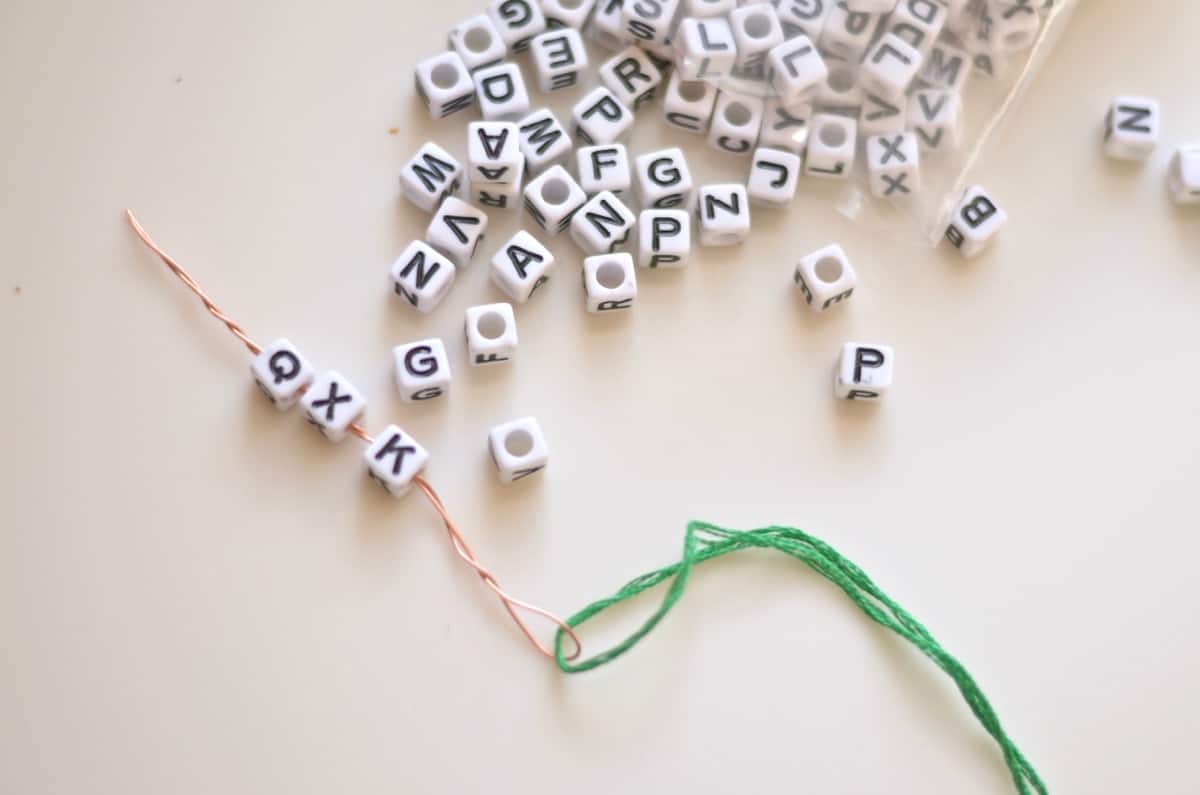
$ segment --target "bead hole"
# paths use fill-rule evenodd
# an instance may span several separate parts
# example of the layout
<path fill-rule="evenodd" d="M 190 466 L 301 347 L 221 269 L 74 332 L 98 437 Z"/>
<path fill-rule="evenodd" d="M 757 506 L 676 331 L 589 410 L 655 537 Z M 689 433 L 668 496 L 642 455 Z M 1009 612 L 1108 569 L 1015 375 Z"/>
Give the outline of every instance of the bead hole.
<path fill-rule="evenodd" d="M 600 265 L 596 272 L 596 281 L 603 287 L 610 290 L 615 289 L 623 285 L 626 277 L 624 269 L 618 264 L 614 262 L 607 262 Z"/>
<path fill-rule="evenodd" d="M 476 27 L 467 31 L 464 37 L 464 43 L 469 50 L 476 53 L 482 53 L 487 51 L 492 45 L 492 37 L 490 32 L 484 27 Z"/>
<path fill-rule="evenodd" d="M 507 329 L 507 320 L 500 314 L 494 311 L 485 313 L 478 318 L 476 322 L 476 328 L 479 334 L 486 339 L 491 340 L 495 340 L 501 338 L 505 333 Z"/>
<path fill-rule="evenodd" d="M 552 178 L 544 183 L 541 189 L 541 196 L 547 202 L 554 205 L 560 205 L 568 199 L 570 192 L 569 187 L 565 181 L 559 178 Z"/>
<path fill-rule="evenodd" d="M 838 148 L 844 145 L 847 139 L 847 133 L 845 129 L 841 124 L 831 123 L 827 123 L 821 127 L 818 137 L 823 145 L 830 148 Z"/>
<path fill-rule="evenodd" d="M 831 69 L 828 78 L 828 84 L 831 89 L 838 93 L 845 93 L 851 90 L 855 84 L 855 76 L 852 70 L 844 67 Z"/>
<path fill-rule="evenodd" d="M 507 453 L 515 457 L 520 458 L 526 456 L 533 450 L 534 442 L 532 435 L 527 431 L 523 429 L 518 429 L 507 434 L 504 441 L 504 448 Z"/>
<path fill-rule="evenodd" d="M 689 102 L 695 102 L 703 99 L 707 92 L 707 85 L 699 81 L 686 81 L 679 83 L 678 92 L 681 98 Z"/>
<path fill-rule="evenodd" d="M 844 271 L 844 267 L 842 263 L 838 258 L 831 256 L 824 256 L 817 263 L 814 270 L 818 279 L 825 283 L 834 283 L 842 278 Z"/>
<path fill-rule="evenodd" d="M 558 5 L 565 10 L 573 10 L 577 9 L 582 5 L 584 0 L 559 0 Z"/>
<path fill-rule="evenodd" d="M 1005 41 L 1009 46 L 1016 47 L 1022 46 L 1026 42 L 1029 37 L 1029 34 L 1022 32 L 1012 32 L 1005 37 Z"/>
<path fill-rule="evenodd" d="M 431 74 L 431 79 L 434 85 L 441 89 L 449 89 L 455 86 L 459 80 L 459 70 L 454 64 L 448 63 L 441 63 L 434 67 Z"/>
<path fill-rule="evenodd" d="M 758 13 L 747 16 L 743 24 L 743 28 L 747 35 L 752 38 L 759 39 L 765 38 L 770 34 L 772 26 L 771 21 L 767 15 L 762 13 Z"/>
<path fill-rule="evenodd" d="M 749 108 L 744 104 L 740 102 L 732 102 L 724 109 L 724 116 L 727 122 L 736 127 L 746 126 L 751 120 L 752 114 Z"/>

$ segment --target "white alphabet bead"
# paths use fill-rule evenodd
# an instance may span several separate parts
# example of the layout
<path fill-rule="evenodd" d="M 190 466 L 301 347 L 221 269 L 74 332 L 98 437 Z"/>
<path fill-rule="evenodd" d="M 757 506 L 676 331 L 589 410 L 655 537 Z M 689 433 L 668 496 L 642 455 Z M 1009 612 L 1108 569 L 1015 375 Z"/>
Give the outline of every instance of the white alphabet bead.
<path fill-rule="evenodd" d="M 908 116 L 908 124 L 916 135 L 922 150 L 929 153 L 936 153 L 954 150 L 959 146 L 962 128 L 962 104 L 958 95 L 952 91 L 935 89 L 915 91 L 909 101 Z"/>
<path fill-rule="evenodd" d="M 490 271 L 492 282 L 517 303 L 527 302 L 540 287 L 549 280 L 555 261 L 554 255 L 532 235 L 522 230 L 517 232 L 492 258 Z"/>
<path fill-rule="evenodd" d="M 365 411 L 366 403 L 360 392 L 340 374 L 331 370 L 317 376 L 301 399 L 301 404 L 306 414 L 307 421 L 319 430 L 329 441 L 338 442 L 345 438 L 347 429 Z"/>
<path fill-rule="evenodd" d="M 626 0 L 622 10 L 623 23 L 627 36 L 639 43 L 650 43 L 667 44 L 669 39 L 679 0 Z"/>
<path fill-rule="evenodd" d="M 465 21 L 453 29 L 449 35 L 450 45 L 459 56 L 470 71 L 501 63 L 507 54 L 507 47 L 494 21 L 486 14 L 480 14 Z"/>
<path fill-rule="evenodd" d="M 933 47 L 920 72 L 921 79 L 932 87 L 948 89 L 961 95 L 972 69 L 972 57 L 968 52 L 940 41 Z"/>
<path fill-rule="evenodd" d="M 633 114 L 606 86 L 600 86 L 590 92 L 574 106 L 572 114 L 574 137 L 588 145 L 614 143 L 627 137 L 631 131 L 634 120 Z"/>
<path fill-rule="evenodd" d="M 636 216 L 622 201 L 609 191 L 602 191 L 587 202 L 572 218 L 570 233 L 577 246 L 587 255 L 595 255 L 612 252 L 627 241 L 636 222 Z"/>
<path fill-rule="evenodd" d="M 623 0 L 598 0 L 592 19 L 586 28 L 586 36 L 592 41 L 604 49 L 611 51 L 623 49 L 625 42 L 623 34 L 623 27 L 622 10 Z"/>
<path fill-rule="evenodd" d="M 586 258 L 584 262 L 583 275 L 587 311 L 591 313 L 599 313 L 631 309 L 637 297 L 637 285 L 632 256 L 626 253 L 611 253 Z"/>
<path fill-rule="evenodd" d="M 737 56 L 737 51 L 732 30 L 728 21 L 722 18 L 701 19 L 689 18 L 681 22 L 675 37 L 676 63 L 678 72 L 684 80 L 712 80 L 732 74 Z"/>
<path fill-rule="evenodd" d="M 552 238 L 568 228 L 574 215 L 587 201 L 587 195 L 578 184 L 562 166 L 555 165 L 527 185 L 524 193 L 526 210 L 538 224 L 541 229 Z"/>
<path fill-rule="evenodd" d="M 927 58 L 945 25 L 949 16 L 948 8 L 935 0 L 900 0 L 887 23 L 887 31 L 901 38 L 921 53 L 923 58 Z"/>
<path fill-rule="evenodd" d="M 907 103 L 905 99 L 891 101 L 872 94 L 865 94 L 859 122 L 859 135 L 864 138 L 879 135 L 899 133 L 905 131 L 907 118 Z"/>
<path fill-rule="evenodd" d="M 877 14 L 850 11 L 844 1 L 835 4 L 829 15 L 819 41 L 822 50 L 852 62 L 860 60 L 869 46 L 880 18 Z"/>
<path fill-rule="evenodd" d="M 630 46 L 603 63 L 598 70 L 598 75 L 601 81 L 623 105 L 635 111 L 644 103 L 653 99 L 658 88 L 662 84 L 663 75 L 643 49 L 635 46 Z"/>
<path fill-rule="evenodd" d="M 806 151 L 809 132 L 809 126 L 813 112 L 812 105 L 807 102 L 785 104 L 777 96 L 767 100 L 758 140 L 759 146 L 802 154 Z"/>
<path fill-rule="evenodd" d="M 394 292 L 421 313 L 429 313 L 441 302 L 448 293 L 455 280 L 455 266 L 434 249 L 422 241 L 414 241 L 405 250 L 392 266 L 391 271 Z"/>
<path fill-rule="evenodd" d="M 510 50 L 515 53 L 523 52 L 528 49 L 531 39 L 538 34 L 546 30 L 547 25 L 545 17 L 537 0 L 494 0 L 489 4 L 488 12 L 499 29 L 502 37 Z"/>
<path fill-rule="evenodd" d="M 1200 144 L 1189 144 L 1179 148 L 1172 158 L 1169 170 L 1168 187 L 1173 201 L 1178 204 L 1200 204 Z"/>
<path fill-rule="evenodd" d="M 859 80 L 865 92 L 890 100 L 898 102 L 904 98 L 909 86 L 919 72 L 922 62 L 922 54 L 896 34 L 888 33 L 869 51 L 860 69 Z"/>
<path fill-rule="evenodd" d="M 844 0 L 845 4 L 850 11 L 857 12 L 883 14 L 890 13 L 896 5 L 897 0 Z"/>
<path fill-rule="evenodd" d="M 694 192 L 694 183 L 683 151 L 679 148 L 671 148 L 643 154 L 635 159 L 636 189 L 639 201 L 645 209 L 661 209 L 688 205 Z"/>
<path fill-rule="evenodd" d="M 1029 49 L 1036 39 L 1041 26 L 1041 18 L 1034 3 L 1042 0 L 988 0 L 988 14 L 992 23 L 991 40 L 994 49 L 1003 55 L 1013 55 Z"/>
<path fill-rule="evenodd" d="M 469 355 L 472 366 L 485 366 L 509 361 L 514 354 L 518 344 L 517 328 L 512 306 L 506 302 L 467 308 L 465 327 Z"/>
<path fill-rule="evenodd" d="M 488 208 L 499 209 L 508 209 L 516 206 L 519 202 L 521 191 L 520 181 L 512 183 L 471 183 L 469 195 L 470 200 Z"/>
<path fill-rule="evenodd" d="M 841 115 L 857 119 L 864 104 L 864 93 L 858 81 L 858 74 L 856 68 L 845 62 L 828 62 L 829 73 L 827 79 L 817 87 L 815 98 L 816 112 Z"/>
<path fill-rule="evenodd" d="M 995 203 L 981 187 L 974 186 L 967 189 L 963 197 L 953 211 L 951 221 L 946 232 L 946 239 L 961 252 L 964 257 L 972 258 L 982 251 L 1006 225 L 1008 220 L 1006 212 Z"/>
<path fill-rule="evenodd" d="M 763 81 L 767 76 L 767 55 L 775 47 L 784 43 L 784 36 L 778 15 L 771 3 L 757 2 L 737 9 L 728 16 L 737 49 L 734 76 Z"/>
<path fill-rule="evenodd" d="M 485 120 L 516 120 L 528 115 L 530 108 L 530 100 L 523 78 L 517 65 L 513 63 L 504 63 L 474 72 L 476 92 L 481 114 Z"/>
<path fill-rule="evenodd" d="M 530 416 L 494 427 L 489 434 L 489 449 L 501 483 L 509 484 L 522 480 L 545 469 L 548 463 L 549 451 L 542 431 L 536 419 Z"/>
<path fill-rule="evenodd" d="M 779 4 L 777 10 L 785 37 L 790 39 L 802 34 L 814 42 L 820 42 L 828 18 L 835 5 L 834 0 L 789 0 Z"/>
<path fill-rule="evenodd" d="M 685 210 L 662 209 L 651 209 L 642 211 L 638 219 L 638 250 L 637 265 L 646 268 L 683 268 L 687 263 L 691 255 L 690 216 Z"/>
<path fill-rule="evenodd" d="M 1106 117 L 1104 147 L 1106 155 L 1113 158 L 1132 160 L 1146 160 L 1157 146 L 1160 132 L 1160 109 L 1157 101 L 1146 98 L 1122 96 L 1114 99 Z"/>
<path fill-rule="evenodd" d="M 566 129 L 549 109 L 544 108 L 533 112 L 519 122 L 519 143 L 521 152 L 524 156 L 527 171 L 532 175 L 552 165 L 565 161 L 573 147 L 573 143 Z"/>
<path fill-rule="evenodd" d="M 278 410 L 286 411 L 296 404 L 304 390 L 308 388 L 315 376 L 314 369 L 293 344 L 285 338 L 280 338 L 262 350 L 251 362 L 251 371 L 256 384 Z"/>
<path fill-rule="evenodd" d="M 416 88 L 432 119 L 444 118 L 469 107 L 475 101 L 475 88 L 469 71 L 459 56 L 453 52 L 445 52 L 417 63 L 415 75 Z"/>
<path fill-rule="evenodd" d="M 663 115 L 666 122 L 675 127 L 691 133 L 704 134 L 708 128 L 709 121 L 713 112 L 717 96 L 717 88 L 707 81 L 688 81 L 683 79 L 677 70 L 670 75 L 663 101 Z"/>
<path fill-rule="evenodd" d="M 811 132 L 808 143 L 805 175 L 829 179 L 844 179 L 848 177 L 854 163 L 857 144 L 857 123 L 852 119 L 830 114 L 818 114 L 812 119 Z"/>
<path fill-rule="evenodd" d="M 430 400 L 443 395 L 448 391 L 451 381 L 451 372 L 449 360 L 444 344 L 440 339 L 432 338 L 398 346 L 393 349 L 395 382 L 402 401 L 406 403 L 415 403 Z"/>
<path fill-rule="evenodd" d="M 468 125 L 468 177 L 474 185 L 520 183 L 523 174 L 524 158 L 520 149 L 520 132 L 518 126 L 510 122 L 473 122 Z"/>
<path fill-rule="evenodd" d="M 588 55 L 579 31 L 569 26 L 540 34 L 531 41 L 531 51 L 539 88 L 544 94 L 577 85 L 581 73 L 588 65 Z"/>
<path fill-rule="evenodd" d="M 696 208 L 699 230 L 699 244 L 707 247 L 730 246 L 742 243 L 750 233 L 751 217 L 746 187 L 740 184 L 704 185 L 699 188 Z"/>
<path fill-rule="evenodd" d="M 718 95 L 707 139 L 708 144 L 715 149 L 735 154 L 749 155 L 757 140 L 765 108 L 764 101 L 758 97 L 722 91 Z"/>
<path fill-rule="evenodd" d="M 815 91 L 818 85 L 824 82 L 828 76 L 828 69 L 823 59 L 810 39 L 803 34 L 799 35 L 773 48 L 767 56 L 768 74 L 772 87 L 785 104 L 793 103 L 802 100 Z"/>
<path fill-rule="evenodd" d="M 839 398 L 850 400 L 877 400 L 883 396 L 891 386 L 893 381 L 894 351 L 891 347 L 883 345 L 856 343 L 847 343 L 843 347 L 835 379 L 835 395 Z"/>
<path fill-rule="evenodd" d="M 620 197 L 632 187 L 631 169 L 626 147 L 622 144 L 610 144 L 600 146 L 582 147 L 576 151 L 576 172 L 580 186 L 589 197 L 606 190 Z"/>
<path fill-rule="evenodd" d="M 816 312 L 822 312 L 850 298 L 857 285 L 857 277 L 842 247 L 836 244 L 825 247 L 802 258 L 799 263 L 794 274 L 794 281 L 801 292 L 807 305 Z"/>
<path fill-rule="evenodd" d="M 368 476 L 396 498 L 404 497 L 411 489 L 414 480 L 425 468 L 429 459 L 429 453 L 411 437 L 405 434 L 398 426 L 389 425 L 364 452 L 364 460 L 367 466 Z"/>
<path fill-rule="evenodd" d="M 683 17 L 705 18 L 714 17 L 722 17 L 735 10 L 739 5 L 738 0 L 684 0 Z"/>
<path fill-rule="evenodd" d="M 760 147 L 753 155 L 747 191 L 749 199 L 754 204 L 772 207 L 783 207 L 789 205 L 795 197 L 801 166 L 801 158 L 794 153 Z"/>
<path fill-rule="evenodd" d="M 434 142 L 427 142 L 402 169 L 400 179 L 403 195 L 418 208 L 426 212 L 433 212 L 445 197 L 456 192 L 460 186 L 463 168 L 459 162 Z"/>
<path fill-rule="evenodd" d="M 876 197 L 901 199 L 920 191 L 921 177 L 919 157 L 919 147 L 915 133 L 905 132 L 867 138 L 866 151 L 870 188 Z"/>
<path fill-rule="evenodd" d="M 596 0 L 541 0 L 541 7 L 550 29 L 569 28 L 581 31 L 584 27 L 596 4 Z"/>
<path fill-rule="evenodd" d="M 426 242 L 460 268 L 468 265 L 485 234 L 488 224 L 488 217 L 484 212 L 455 197 L 447 197 L 439 208 L 426 231 Z"/>

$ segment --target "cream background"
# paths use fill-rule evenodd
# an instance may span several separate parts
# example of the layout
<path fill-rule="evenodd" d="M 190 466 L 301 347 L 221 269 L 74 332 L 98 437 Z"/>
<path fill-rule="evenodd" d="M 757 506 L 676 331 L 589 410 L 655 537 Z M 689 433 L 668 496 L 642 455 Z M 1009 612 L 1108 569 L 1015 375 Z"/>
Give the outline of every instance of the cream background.
<path fill-rule="evenodd" d="M 1006 770 L 948 682 L 923 659 L 863 619 L 834 589 L 789 563 L 750 557 L 701 572 L 679 611 L 635 653 L 596 675 L 566 679 L 531 653 L 478 582 L 451 555 L 431 509 L 417 496 L 397 505 L 360 475 L 358 443 L 329 446 L 295 416 L 276 416 L 249 384 L 246 354 L 135 240 L 120 217 L 126 205 L 261 342 L 286 333 L 320 365 L 338 367 L 368 394 L 370 428 L 398 420 L 435 453 L 430 476 L 484 559 L 516 593 L 565 613 L 678 556 L 685 520 L 801 524 L 858 561 L 966 663 L 1055 793 L 1193 792 L 1198 717 L 1196 602 L 1200 261 L 1200 214 L 1171 207 L 1162 183 L 1170 146 L 1200 136 L 1193 49 L 1200 12 L 1191 0 L 1087 1 L 1019 114 L 976 173 L 1008 207 L 1013 225 L 994 253 L 975 263 L 870 236 L 808 194 L 790 213 L 758 213 L 752 242 L 731 256 L 708 251 L 687 272 L 644 274 L 638 309 L 627 317 L 585 317 L 572 261 L 518 317 L 523 347 L 511 368 L 468 371 L 459 328 L 465 306 L 498 298 L 477 263 L 432 318 L 416 317 L 387 294 L 386 266 L 426 219 L 397 200 L 397 168 L 430 135 L 462 152 L 462 125 L 423 121 L 409 87 L 412 63 L 479 2 L 230 3 L 7 1 L 0 10 L 1 195 L 0 334 L 0 793 L 648 792 L 1010 793 Z M 1166 109 L 1165 145 L 1145 168 L 1117 166 L 1100 157 L 1096 133 L 1106 100 L 1118 91 L 1156 94 Z M 806 315 L 787 279 L 796 257 L 833 239 L 847 245 L 865 284 L 850 304 L 825 319 Z M 494 483 L 482 444 L 489 425 L 529 412 L 541 418 L 555 455 L 546 479 L 509 489 Z M 445 337 L 457 372 L 452 397 L 436 406 L 402 407 L 390 385 L 389 346 L 421 335 Z M 878 409 L 834 403 L 828 377 L 838 345 L 857 337 L 896 345 L 898 388 Z M 738 166 L 689 147 L 703 179 L 734 177 Z M 675 137 L 644 121 L 635 149 Z M 497 223 L 492 246 L 516 223 Z"/>

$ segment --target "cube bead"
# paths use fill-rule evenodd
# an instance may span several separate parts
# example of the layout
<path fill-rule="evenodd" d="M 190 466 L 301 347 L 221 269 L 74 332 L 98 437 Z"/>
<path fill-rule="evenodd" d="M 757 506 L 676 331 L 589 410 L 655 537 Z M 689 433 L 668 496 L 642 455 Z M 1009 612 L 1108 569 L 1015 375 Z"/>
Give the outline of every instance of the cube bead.
<path fill-rule="evenodd" d="M 326 371 L 316 377 L 305 393 L 301 401 L 308 422 L 318 429 L 329 441 L 338 442 L 345 438 L 347 430 L 365 410 L 366 403 L 360 392 L 348 381 L 336 371 Z"/>
<path fill-rule="evenodd" d="M 517 328 L 512 306 L 506 302 L 468 308 L 466 312 L 465 329 L 469 355 L 472 366 L 492 365 L 509 361 L 514 354 L 518 344 Z"/>
<path fill-rule="evenodd" d="M 414 480 L 425 468 L 429 459 L 429 453 L 411 437 L 404 433 L 398 426 L 389 425 L 363 453 L 369 477 L 395 497 L 402 498 L 410 491 Z"/>
<path fill-rule="evenodd" d="M 583 262 L 583 280 L 586 297 L 587 312 L 601 313 L 631 309 L 637 297 L 637 283 L 634 265 L 631 255 L 624 253 L 614 253 L 588 257 Z"/>
<path fill-rule="evenodd" d="M 895 354 L 893 348 L 883 345 L 850 342 L 843 346 L 835 378 L 834 391 L 838 398 L 854 401 L 872 401 L 880 399 L 892 386 Z"/>
<path fill-rule="evenodd" d="M 440 339 L 432 338 L 398 346 L 393 349 L 396 385 L 403 403 L 415 403 L 430 400 L 444 395 L 449 389 L 452 377 L 449 360 L 444 344 Z"/>
<path fill-rule="evenodd" d="M 543 433 L 536 419 L 531 416 L 493 427 L 489 434 L 489 450 L 501 482 L 505 484 L 511 484 L 543 471 L 548 464 L 549 452 Z"/>
<path fill-rule="evenodd" d="M 263 349 L 251 362 L 251 372 L 258 386 L 277 409 L 286 411 L 296 404 L 315 377 L 314 369 L 293 344 L 285 338 L 279 338 Z"/>

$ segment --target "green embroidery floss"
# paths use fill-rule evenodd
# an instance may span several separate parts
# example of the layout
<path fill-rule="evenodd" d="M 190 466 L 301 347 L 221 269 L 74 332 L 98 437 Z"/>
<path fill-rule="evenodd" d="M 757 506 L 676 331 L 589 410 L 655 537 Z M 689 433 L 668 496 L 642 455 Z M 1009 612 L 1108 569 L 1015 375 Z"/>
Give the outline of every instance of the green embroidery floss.
<path fill-rule="evenodd" d="M 567 661 L 564 648 L 564 632 L 560 629 L 555 638 L 556 661 L 562 672 L 571 674 L 585 672 L 607 664 L 629 651 L 650 633 L 681 599 L 695 565 L 744 549 L 773 549 L 797 559 L 836 585 L 872 620 L 910 642 L 953 680 L 976 718 L 999 746 L 1020 795 L 1047 795 L 1047 789 L 1035 770 L 1005 732 L 991 704 L 966 669 L 936 641 L 924 627 L 886 594 L 857 566 L 824 542 L 797 529 L 776 526 L 747 531 L 737 531 L 695 521 L 688 524 L 682 560 L 634 579 L 611 596 L 592 603 L 566 620 L 573 629 L 610 608 L 669 580 L 670 584 L 660 606 L 639 628 L 612 648 L 577 662 Z"/>

